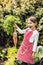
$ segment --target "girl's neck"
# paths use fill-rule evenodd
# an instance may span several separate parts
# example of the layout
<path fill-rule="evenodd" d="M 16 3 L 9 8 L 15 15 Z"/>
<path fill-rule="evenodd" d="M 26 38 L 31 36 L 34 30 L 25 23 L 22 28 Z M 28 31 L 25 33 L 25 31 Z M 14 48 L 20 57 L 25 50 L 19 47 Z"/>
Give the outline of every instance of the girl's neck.
<path fill-rule="evenodd" d="M 32 30 L 36 30 L 36 28 L 34 27 L 29 28 Z"/>

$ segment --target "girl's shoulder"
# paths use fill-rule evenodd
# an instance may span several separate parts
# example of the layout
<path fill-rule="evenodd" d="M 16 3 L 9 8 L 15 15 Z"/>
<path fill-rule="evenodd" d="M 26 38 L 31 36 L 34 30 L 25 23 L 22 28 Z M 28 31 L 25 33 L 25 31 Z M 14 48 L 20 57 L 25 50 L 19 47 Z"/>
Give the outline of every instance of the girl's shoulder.
<path fill-rule="evenodd" d="M 38 30 L 34 30 L 33 33 L 35 35 L 39 35 L 39 34 Z"/>

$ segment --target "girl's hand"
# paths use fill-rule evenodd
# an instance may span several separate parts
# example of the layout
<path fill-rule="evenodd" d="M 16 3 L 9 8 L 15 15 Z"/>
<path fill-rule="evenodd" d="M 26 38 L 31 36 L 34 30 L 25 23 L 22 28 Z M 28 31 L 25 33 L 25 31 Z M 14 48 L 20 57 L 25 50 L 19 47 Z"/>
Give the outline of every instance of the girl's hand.
<path fill-rule="evenodd" d="M 14 27 L 17 29 L 18 29 L 18 27 L 15 23 L 13 26 Z"/>
<path fill-rule="evenodd" d="M 34 59 L 35 55 L 35 52 L 33 52 L 32 56 Z"/>

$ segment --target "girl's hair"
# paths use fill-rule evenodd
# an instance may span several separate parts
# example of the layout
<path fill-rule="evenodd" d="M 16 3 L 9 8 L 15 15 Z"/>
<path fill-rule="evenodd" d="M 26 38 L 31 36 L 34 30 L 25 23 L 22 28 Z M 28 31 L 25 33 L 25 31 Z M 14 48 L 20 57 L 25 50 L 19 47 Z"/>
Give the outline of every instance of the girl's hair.
<path fill-rule="evenodd" d="M 37 27 L 37 21 L 36 17 L 32 16 L 31 15 L 28 19 L 34 23 L 36 23 L 36 29 Z"/>

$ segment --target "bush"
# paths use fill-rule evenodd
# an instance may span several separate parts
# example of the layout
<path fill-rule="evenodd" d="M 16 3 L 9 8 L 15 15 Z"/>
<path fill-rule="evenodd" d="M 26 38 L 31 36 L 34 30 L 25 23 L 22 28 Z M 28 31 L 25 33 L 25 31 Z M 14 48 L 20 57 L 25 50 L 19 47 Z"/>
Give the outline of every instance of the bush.
<path fill-rule="evenodd" d="M 14 47 L 10 48 L 8 48 L 7 55 L 8 56 L 6 56 L 8 60 L 5 62 L 5 65 L 17 65 L 15 61 L 16 60 L 16 56 L 18 49 Z"/>
<path fill-rule="evenodd" d="M 43 17 L 42 17 L 39 22 L 39 33 L 40 31 L 39 39 L 39 43 L 43 44 Z"/>
<path fill-rule="evenodd" d="M 36 9 L 36 15 L 35 13 L 36 18 L 39 18 L 39 21 L 42 16 L 43 18 L 43 8 L 40 8 L 40 7 Z"/>
<path fill-rule="evenodd" d="M 3 49 L 0 49 L 0 60 L 3 61 L 7 60 L 6 54 L 7 56 L 7 50 Z"/>

